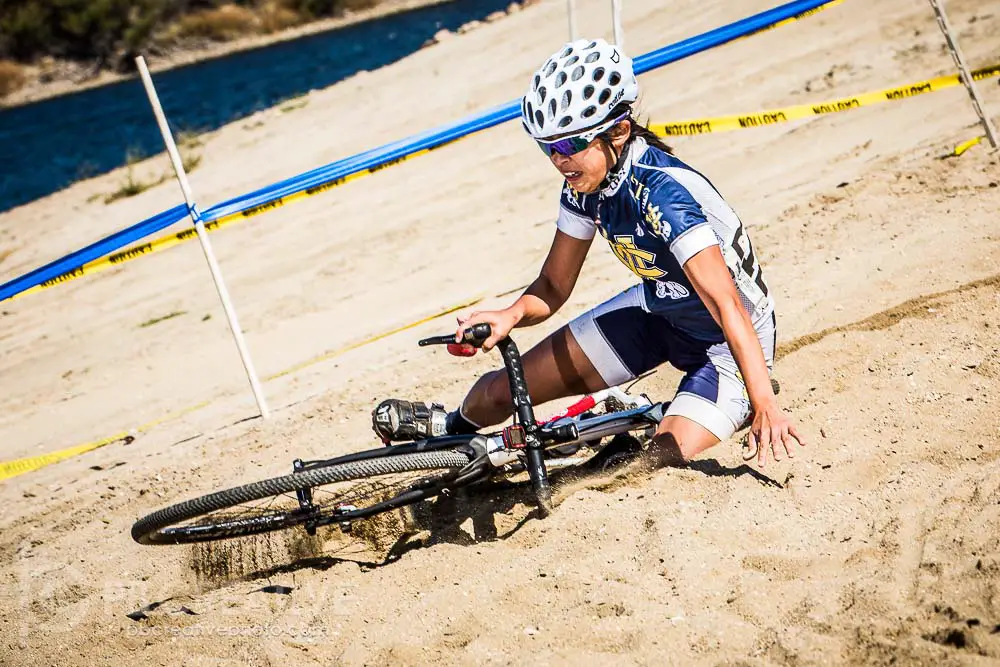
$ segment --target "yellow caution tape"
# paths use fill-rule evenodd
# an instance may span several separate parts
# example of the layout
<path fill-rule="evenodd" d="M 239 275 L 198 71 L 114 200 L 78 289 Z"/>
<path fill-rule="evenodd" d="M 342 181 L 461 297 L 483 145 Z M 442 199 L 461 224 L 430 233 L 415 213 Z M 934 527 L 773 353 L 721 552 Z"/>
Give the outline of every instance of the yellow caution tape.
<path fill-rule="evenodd" d="M 687 136 L 759 127 L 810 117 L 845 111 L 864 106 L 903 99 L 937 91 L 961 84 L 960 75 L 954 74 L 916 82 L 906 85 L 824 102 L 798 105 L 746 114 L 697 119 L 667 123 L 651 124 L 650 128 L 654 133 L 664 136 Z M 976 70 L 972 74 L 974 80 L 980 80 L 1000 75 L 1000 64 Z"/>
<path fill-rule="evenodd" d="M 308 367 L 393 335 L 418 326 L 470 306 L 482 300 L 483 296 L 479 296 L 451 306 L 444 310 L 425 317 L 421 319 L 348 345 L 338 349 L 330 351 L 267 377 L 264 379 L 268 381 L 283 377 Z"/>
<path fill-rule="evenodd" d="M 151 241 L 134 245 L 128 248 L 82 265 L 11 297 L 12 300 L 117 266 L 144 256 L 173 247 L 196 237 L 197 233 L 193 226 L 179 232 L 164 235 Z M 313 196 L 416 157 L 424 155 L 459 140 L 454 140 L 400 157 L 388 162 L 349 174 L 328 183 L 318 185 L 298 193 L 271 201 L 241 212 L 228 215 L 204 224 L 206 231 L 213 231 L 240 221 L 281 207 L 288 203 Z"/>
<path fill-rule="evenodd" d="M 960 156 L 969 149 L 974 146 L 980 143 L 983 138 L 982 136 L 978 136 L 961 143 L 956 146 L 953 153 L 954 156 Z"/>
<path fill-rule="evenodd" d="M 209 405 L 213 401 L 206 401 L 167 415 L 142 425 L 129 432 L 121 432 L 104 439 L 79 445 L 44 455 L 0 463 L 0 481 L 50 465 L 94 450 L 109 444 L 128 440 L 136 434 L 144 433 L 161 424 L 173 420 Z M 369 337 L 336 350 L 330 351 L 267 377 L 264 381 L 269 381 L 283 377 L 308 367 L 401 332 L 411 329 L 479 302 L 483 297 L 477 296 L 415 321 Z"/>
<path fill-rule="evenodd" d="M 955 74 L 916 82 L 902 86 L 824 102 L 805 104 L 745 114 L 654 124 L 650 125 L 651 130 L 663 136 L 695 135 L 751 128 L 844 111 L 874 104 L 917 96 L 955 86 L 961 83 L 959 75 Z M 165 235 L 149 242 L 138 244 L 103 258 L 85 264 L 12 297 L 14 299 L 95 273 L 174 246 L 194 238 L 197 231 L 192 227 L 176 233 Z M 424 149 L 381 165 L 362 170 L 314 187 L 205 224 L 206 230 L 211 231 L 283 206 L 289 203 L 313 196 L 416 157 L 424 155 L 447 144 Z M 1000 75 L 1000 64 L 973 71 L 973 80 L 980 80 Z"/>
<path fill-rule="evenodd" d="M 759 29 L 740 38 L 744 39 L 767 32 L 799 20 L 813 15 L 840 4 L 845 0 L 833 0 L 821 6 L 802 12 L 782 21 L 773 24 Z"/>
<path fill-rule="evenodd" d="M 135 434 L 144 433 L 159 425 L 209 405 L 211 401 L 206 401 L 165 416 L 142 425 L 131 431 L 122 432 L 101 440 L 86 443 L 48 454 L 14 460 L 0 464 L 0 481 L 28 472 L 89 452 L 109 444 L 123 441 L 130 442 Z"/>

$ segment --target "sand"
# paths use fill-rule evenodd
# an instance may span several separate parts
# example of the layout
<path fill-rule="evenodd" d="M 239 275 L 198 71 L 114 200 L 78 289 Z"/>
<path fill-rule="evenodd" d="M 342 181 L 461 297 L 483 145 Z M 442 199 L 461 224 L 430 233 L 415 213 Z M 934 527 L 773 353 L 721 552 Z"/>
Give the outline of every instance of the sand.
<path fill-rule="evenodd" d="M 495 354 L 462 360 L 414 347 L 418 337 L 451 329 L 450 315 L 264 383 L 275 418 L 259 421 L 200 251 L 191 244 L 0 306 L 0 453 L 4 460 L 44 453 L 127 429 L 206 400 L 212 403 L 122 443 L 0 483 L 0 664 L 112 665 L 137 660 L 153 665 L 388 664 L 996 664 L 1000 659 L 1000 396 L 998 159 L 981 144 L 959 158 L 939 159 L 979 131 L 963 89 L 782 126 L 673 141 L 680 156 L 708 175 L 748 224 L 778 303 L 780 397 L 810 441 L 800 457 L 761 470 L 743 465 L 736 439 L 710 450 L 690 468 L 564 486 L 554 515 L 539 521 L 524 494 L 500 493 L 433 507 L 418 533 L 401 541 L 393 554 L 331 534 L 282 536 L 202 547 L 139 547 L 128 534 L 141 514 L 209 491 L 287 472 L 293 458 L 328 456 L 375 446 L 368 413 L 379 397 L 410 397 L 455 404 L 476 376 L 498 363 Z M 484 294 L 488 306 L 533 277 L 552 237 L 559 178 L 514 125 L 507 125 L 212 236 L 262 377 Z M 513 98 L 536 65 L 565 38 L 564 2 L 551 0 L 320 92 L 294 111 L 272 110 L 206 135 L 192 183 L 200 201 L 211 204 L 332 160 Z M 824 100 L 949 72 L 953 69 L 929 7 L 914 0 L 849 1 L 811 19 L 700 55 L 642 77 L 644 109 L 653 120 L 671 120 Z M 4 280 L 178 202 L 172 182 L 110 205 L 87 200 L 117 188 L 125 174 L 116 171 L 0 216 Z M 764 9 L 767 1 L 687 3 L 625 3 L 628 49 L 637 54 Z M 548 324 L 516 333 L 522 347 L 633 282 L 629 272 L 598 242 L 571 301 Z M 975 0 L 953 0 L 948 8 L 972 67 L 999 61 L 1000 11 Z M 678 376 L 666 369 L 639 385 L 654 397 L 668 399 Z M 581 10 L 581 31 L 606 33 L 606 10 Z M 980 88 L 988 107 L 1000 111 L 999 87 L 988 80 Z M 154 173 L 167 168 L 162 156 L 138 168 Z M 141 621 L 125 616 L 156 603 Z"/>

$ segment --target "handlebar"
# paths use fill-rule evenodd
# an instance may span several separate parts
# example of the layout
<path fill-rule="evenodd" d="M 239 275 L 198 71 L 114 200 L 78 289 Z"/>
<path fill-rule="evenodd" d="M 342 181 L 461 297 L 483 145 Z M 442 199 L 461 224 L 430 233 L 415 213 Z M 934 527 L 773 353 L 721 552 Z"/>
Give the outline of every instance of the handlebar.
<path fill-rule="evenodd" d="M 511 338 L 505 337 L 497 343 L 497 348 L 502 356 L 508 377 L 513 406 L 517 420 L 524 429 L 526 436 L 527 467 L 535 494 L 543 515 L 547 515 L 551 510 L 551 489 L 544 462 L 542 441 L 539 437 L 539 426 L 536 422 L 520 356 L 517 346 Z M 464 330 L 461 341 L 479 349 L 492 334 L 491 326 L 487 323 L 480 323 Z M 456 342 L 454 334 L 427 338 L 419 341 L 420 346 L 452 344 Z M 569 433 L 560 433 L 565 438 Z"/>
<path fill-rule="evenodd" d="M 461 342 L 480 348 L 492 334 L 491 326 L 487 323 L 481 323 L 464 330 Z M 432 337 L 420 340 L 418 346 L 443 345 L 452 344 L 456 343 L 455 335 L 445 335 Z"/>

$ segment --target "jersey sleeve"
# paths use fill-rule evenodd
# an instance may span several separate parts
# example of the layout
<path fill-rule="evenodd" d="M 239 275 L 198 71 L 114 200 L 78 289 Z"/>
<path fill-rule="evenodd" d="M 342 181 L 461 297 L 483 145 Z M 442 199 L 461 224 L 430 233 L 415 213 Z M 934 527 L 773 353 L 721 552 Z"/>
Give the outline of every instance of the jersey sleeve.
<path fill-rule="evenodd" d="M 710 224 L 702 207 L 692 193 L 682 184 L 666 174 L 659 174 L 639 196 L 640 212 L 650 230 L 668 243 L 671 252 L 682 267 L 693 256 L 706 248 L 718 245 L 718 237 Z"/>
<path fill-rule="evenodd" d="M 568 185 L 563 188 L 560 198 L 559 214 L 556 223 L 559 230 L 572 237 L 583 240 L 589 240 L 595 237 L 597 227 L 595 221 L 587 212 L 579 196 Z"/>

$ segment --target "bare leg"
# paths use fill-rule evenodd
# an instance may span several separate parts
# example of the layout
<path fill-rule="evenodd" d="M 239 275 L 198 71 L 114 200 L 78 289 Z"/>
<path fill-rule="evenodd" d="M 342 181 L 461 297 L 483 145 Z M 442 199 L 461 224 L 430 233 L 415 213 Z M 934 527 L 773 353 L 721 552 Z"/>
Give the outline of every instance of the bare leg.
<path fill-rule="evenodd" d="M 606 388 L 606 384 L 579 345 L 567 326 L 563 326 L 523 355 L 522 359 L 527 384 L 533 404 L 540 404 L 562 397 L 595 391 Z M 496 370 L 486 374 L 476 382 L 462 404 L 462 411 L 465 417 L 481 427 L 491 426 L 502 422 L 513 413 L 508 379 L 504 370 Z"/>

